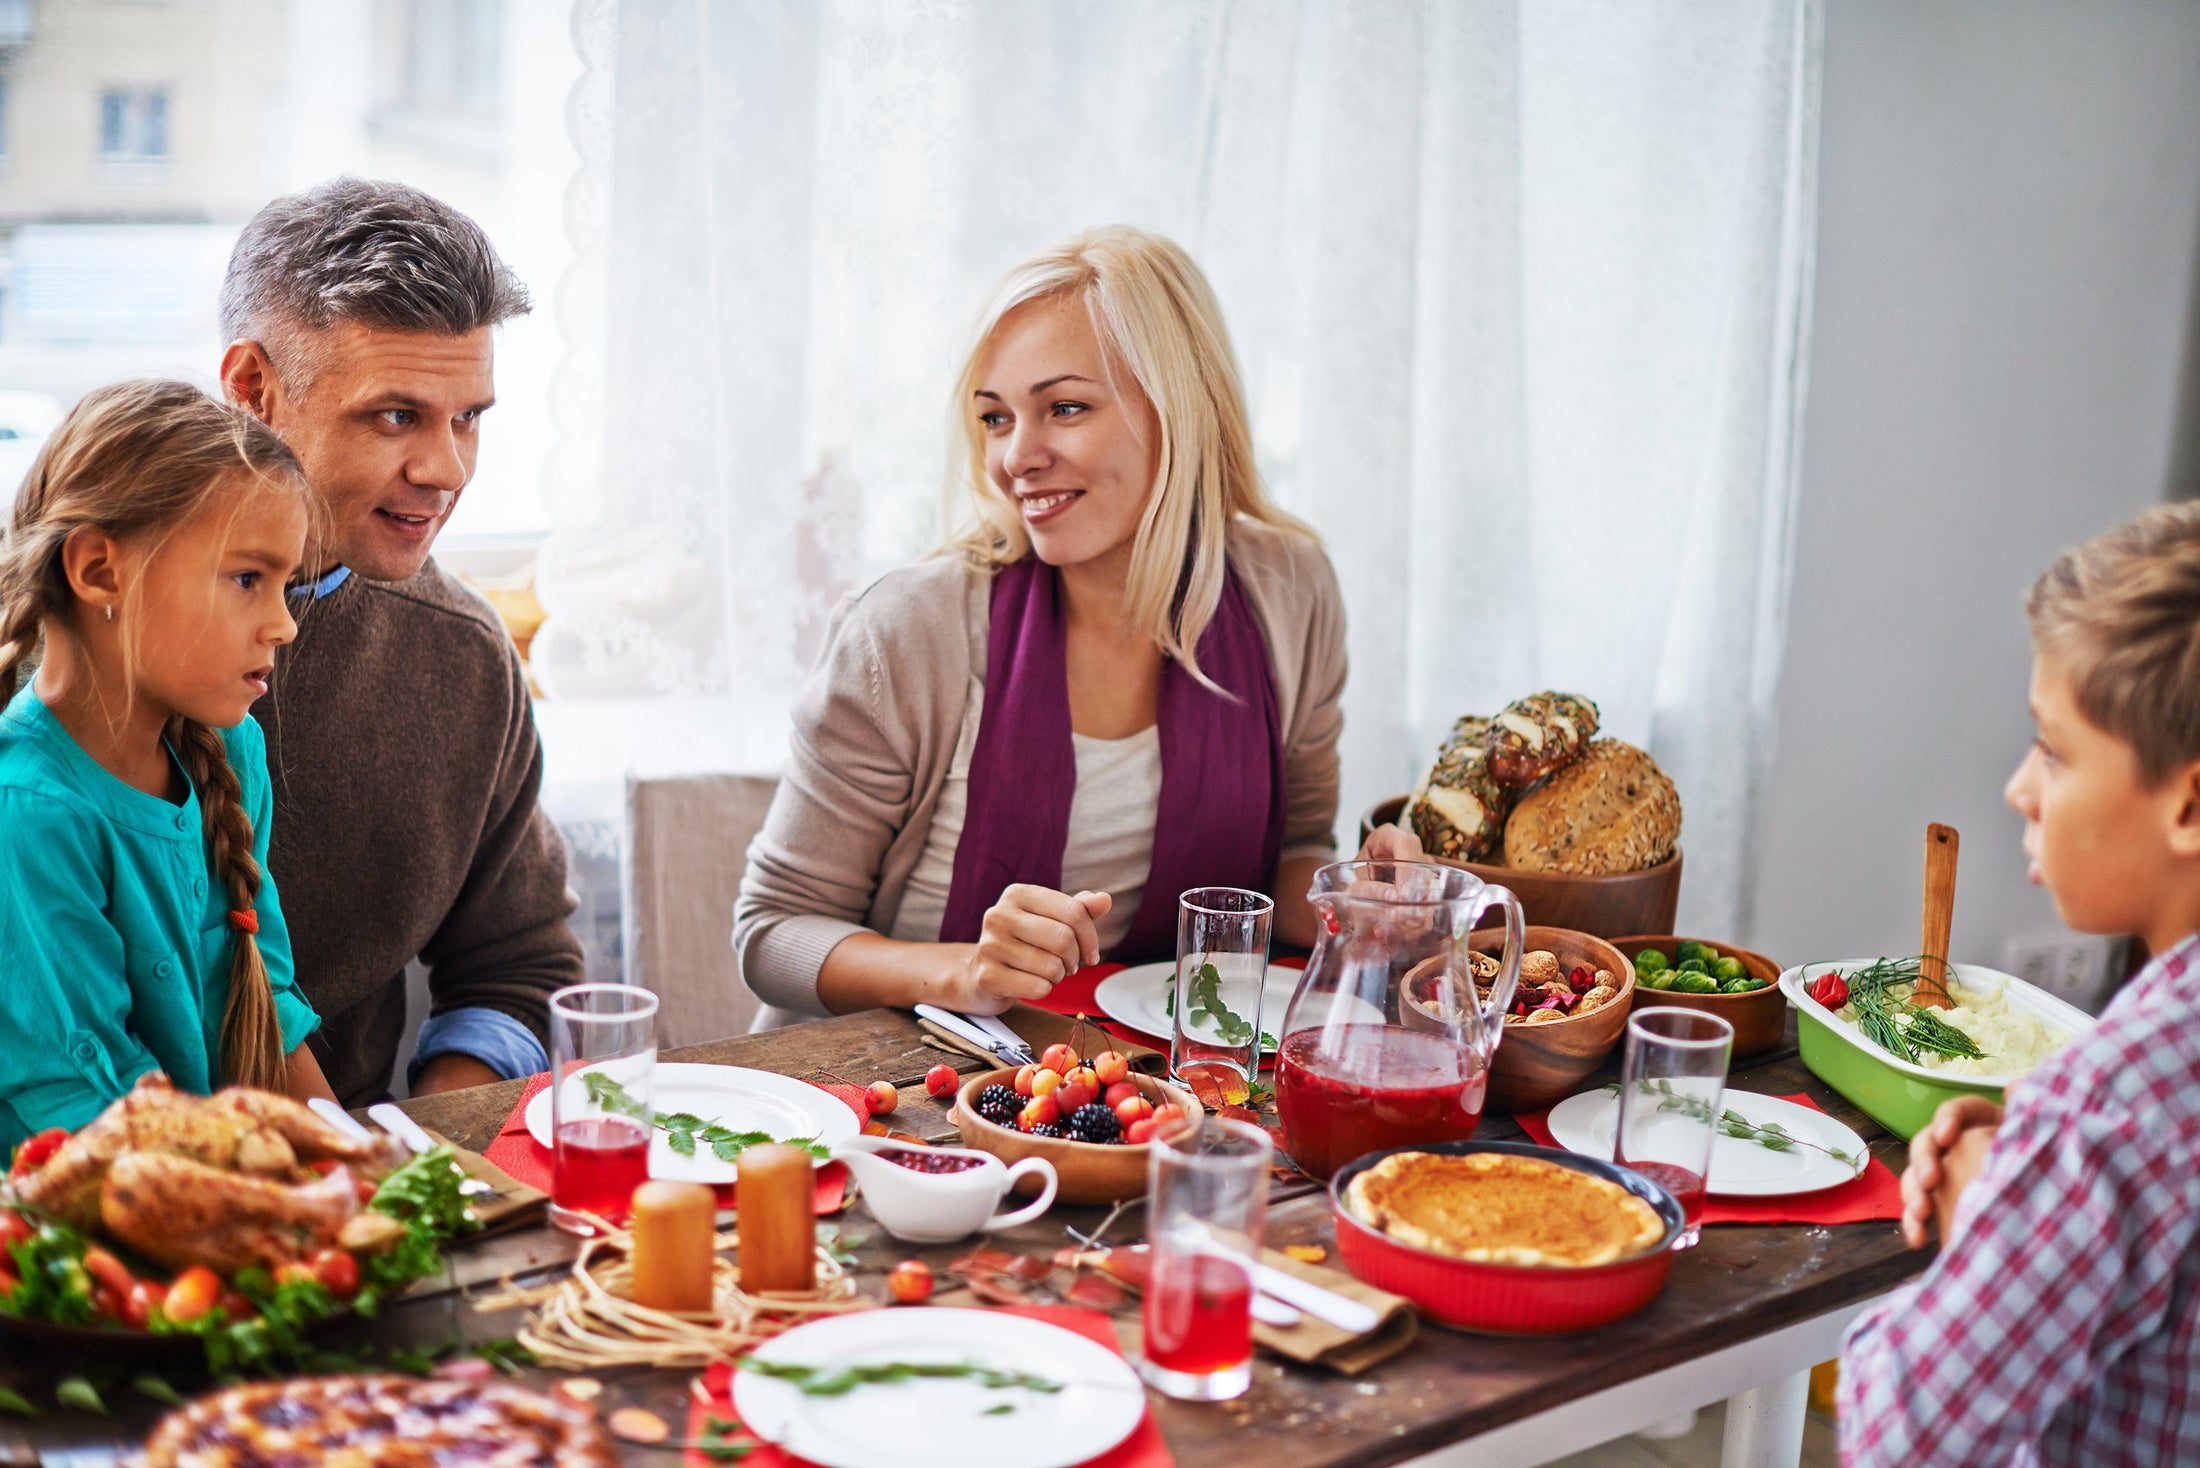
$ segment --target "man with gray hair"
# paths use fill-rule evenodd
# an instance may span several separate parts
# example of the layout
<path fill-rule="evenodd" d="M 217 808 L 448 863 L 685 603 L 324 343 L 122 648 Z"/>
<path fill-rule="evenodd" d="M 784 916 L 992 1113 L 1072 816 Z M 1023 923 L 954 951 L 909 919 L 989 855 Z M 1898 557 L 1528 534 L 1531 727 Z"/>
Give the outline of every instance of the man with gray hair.
<path fill-rule="evenodd" d="M 410 1088 L 419 1095 L 545 1070 L 548 993 L 584 978 L 561 842 L 537 807 L 542 762 L 524 671 L 494 611 L 428 557 L 475 468 L 480 420 L 492 403 L 493 328 L 530 308 L 526 294 L 473 221 L 423 192 L 399 184 L 343 179 L 271 202 L 245 226 L 231 257 L 220 295 L 223 390 L 271 426 L 296 453 L 325 507 L 304 585 L 293 591 L 300 632 L 254 712 L 265 732 L 275 805 L 270 857 L 291 928 L 299 983 L 325 1020 L 312 1041 L 335 1094 L 354 1107 L 388 1095 L 406 1020 L 405 966 L 417 957 L 429 968 L 432 1006 L 413 1059 Z"/>

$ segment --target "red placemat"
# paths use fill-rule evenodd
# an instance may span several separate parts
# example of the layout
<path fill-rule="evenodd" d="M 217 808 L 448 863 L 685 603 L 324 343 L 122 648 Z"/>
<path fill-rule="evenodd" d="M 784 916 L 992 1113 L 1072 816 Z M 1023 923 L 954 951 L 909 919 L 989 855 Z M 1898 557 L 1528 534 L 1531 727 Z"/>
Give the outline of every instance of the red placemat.
<path fill-rule="evenodd" d="M 1095 993 L 1099 983 L 1127 966 L 1119 963 L 1104 963 L 1085 967 L 1056 984 L 1045 997 L 1031 1001 L 1036 1007 L 1067 1016 L 1084 1015 L 1109 1034 L 1167 1053 L 1171 1044 L 1171 1036 L 1152 1035 L 1126 1024 L 1107 1018 L 1096 1002 Z M 1271 966 L 1303 970 L 1306 960 L 1302 955 L 1271 959 Z"/>
<path fill-rule="evenodd" d="M 1174 1460 L 1149 1407 L 1136 1430 L 1115 1448 L 1082 1464 L 1079 1468 L 1174 1468 Z M 1100 1311 L 1078 1306 L 1007 1307 L 997 1313 L 1017 1315 L 1066 1329 L 1122 1354 L 1111 1317 Z M 703 1374 L 709 1400 L 700 1400 L 702 1393 L 692 1393 L 686 1437 L 690 1444 L 700 1440 L 712 1416 L 730 1424 L 736 1419 L 731 1400 L 731 1367 L 718 1366 Z M 766 1444 L 742 1459 L 743 1468 L 803 1468 L 809 1461 Z M 685 1468 L 708 1468 L 711 1460 L 692 1446 L 682 1455 Z"/>
<path fill-rule="evenodd" d="M 552 1190 L 552 1152 L 535 1141 L 524 1120 L 528 1104 L 548 1085 L 548 1073 L 538 1073 L 528 1078 L 522 1094 L 502 1125 L 498 1135 L 483 1154 L 511 1177 L 547 1193 Z M 836 1212 L 845 1204 L 849 1171 L 844 1163 L 832 1162 L 816 1170 L 815 1213 L 821 1216 Z M 831 1084 L 816 1086 L 850 1107 L 860 1121 L 868 1118 L 859 1087 Z M 714 1187 L 721 1210 L 734 1207 L 734 1185 L 727 1184 Z"/>
<path fill-rule="evenodd" d="M 1707 1198 L 1702 1223 L 1706 1225 L 1799 1223 L 1820 1225 L 1899 1219 L 1903 1211 L 1898 1177 L 1874 1156 L 1860 1178 L 1815 1192 L 1759 1200 Z M 1552 1147 L 1557 1145 L 1547 1123 L 1549 1111 L 1516 1114 L 1513 1119 L 1541 1145 Z M 1779 1098 L 1822 1112 L 1823 1108 L 1804 1093 Z"/>

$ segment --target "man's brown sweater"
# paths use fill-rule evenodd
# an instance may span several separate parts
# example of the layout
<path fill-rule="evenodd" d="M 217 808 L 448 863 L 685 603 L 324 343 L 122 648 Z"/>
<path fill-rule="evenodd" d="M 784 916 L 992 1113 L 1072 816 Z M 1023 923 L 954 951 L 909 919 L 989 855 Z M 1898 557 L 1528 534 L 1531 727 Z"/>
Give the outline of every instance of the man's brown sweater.
<path fill-rule="evenodd" d="M 335 1094 L 354 1107 L 387 1096 L 405 1023 L 405 965 L 416 957 L 429 967 L 433 1014 L 475 1006 L 502 1011 L 547 1040 L 547 995 L 583 978 L 582 951 L 566 922 L 573 908 L 562 841 L 537 807 L 543 763 L 523 672 L 508 637 L 488 604 L 430 562 L 406 582 L 374 583 L 352 575 L 321 599 L 297 601 L 299 637 L 278 656 L 273 688 L 252 710 L 264 731 L 275 806 L 270 861 L 291 932 L 299 986 L 324 1019 L 312 1042 Z"/>

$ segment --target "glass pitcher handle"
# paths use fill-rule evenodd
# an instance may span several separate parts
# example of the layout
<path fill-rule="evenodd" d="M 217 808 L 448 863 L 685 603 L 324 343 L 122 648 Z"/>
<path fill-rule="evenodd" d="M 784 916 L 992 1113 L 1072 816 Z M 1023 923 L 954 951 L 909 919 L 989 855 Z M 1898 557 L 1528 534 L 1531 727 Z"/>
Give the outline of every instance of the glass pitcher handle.
<path fill-rule="evenodd" d="M 1502 906 L 1505 913 L 1506 942 L 1500 961 L 1500 971 L 1490 990 L 1490 1002 L 1484 1012 L 1487 1021 L 1501 1028 L 1503 1015 L 1511 1006 L 1525 949 L 1523 909 L 1516 895 L 1507 887 L 1486 884 L 1479 896 L 1470 928 L 1480 925 L 1481 918 L 1491 907 Z"/>

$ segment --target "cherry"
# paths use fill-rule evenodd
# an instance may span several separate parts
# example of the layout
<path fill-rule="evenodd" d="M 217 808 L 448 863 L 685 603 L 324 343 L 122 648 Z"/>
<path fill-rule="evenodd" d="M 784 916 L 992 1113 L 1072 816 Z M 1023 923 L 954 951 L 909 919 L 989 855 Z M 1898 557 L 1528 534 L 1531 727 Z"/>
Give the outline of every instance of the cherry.
<path fill-rule="evenodd" d="M 892 1267 L 887 1276 L 888 1287 L 895 1300 L 904 1304 L 921 1304 L 929 1298 L 934 1289 L 934 1276 L 929 1266 L 921 1260 L 909 1259 L 901 1262 Z"/>
<path fill-rule="evenodd" d="M 1125 1081 L 1129 1072 L 1128 1060 L 1120 1051 L 1106 1050 L 1093 1057 L 1090 1063 L 1102 1085 L 1111 1088 Z"/>
<path fill-rule="evenodd" d="M 1066 1043 L 1058 1042 L 1047 1047 L 1040 1059 L 1041 1065 L 1062 1075 L 1080 1065 L 1080 1059 L 1074 1048 Z"/>
<path fill-rule="evenodd" d="M 1034 1064 L 1027 1064 L 1018 1068 L 1011 1082 L 1012 1088 L 1021 1096 L 1029 1098 L 1034 1094 L 1033 1083 L 1039 1067 Z"/>
<path fill-rule="evenodd" d="M 1156 1127 L 1155 1118 L 1147 1117 L 1130 1123 L 1124 1133 L 1125 1141 L 1131 1145 L 1144 1145 L 1152 1140 Z"/>
<path fill-rule="evenodd" d="M 1113 1109 L 1119 1123 L 1125 1126 L 1153 1117 L 1156 1111 L 1151 1102 L 1144 1097 L 1135 1095 L 1121 1101 Z"/>
<path fill-rule="evenodd" d="M 898 1104 L 898 1090 L 892 1083 L 882 1080 L 871 1084 L 864 1093 L 871 1115 L 884 1115 L 892 1113 Z"/>
<path fill-rule="evenodd" d="M 1051 1068 L 1043 1066 L 1032 1078 L 1031 1094 L 1035 1097 L 1047 1096 L 1058 1088 L 1063 1082 L 1062 1075 Z"/>
<path fill-rule="evenodd" d="M 1060 1121 L 1061 1108 L 1050 1094 L 1033 1098 L 1018 1115 L 1018 1129 L 1028 1132 L 1037 1125 Z"/>
<path fill-rule="evenodd" d="M 958 1087 L 960 1077 L 951 1065 L 940 1063 L 926 1072 L 924 1082 L 927 1093 L 934 1098 L 944 1099 L 954 1094 Z"/>
<path fill-rule="evenodd" d="M 1125 1079 L 1108 1084 L 1102 1098 L 1105 1104 L 1112 1110 L 1125 1100 L 1142 1095 L 1135 1082 Z"/>

